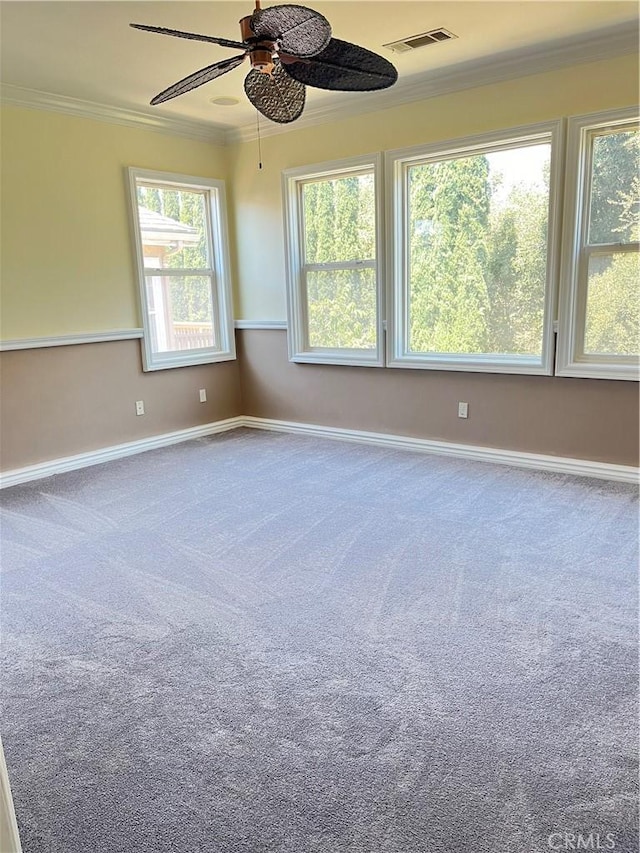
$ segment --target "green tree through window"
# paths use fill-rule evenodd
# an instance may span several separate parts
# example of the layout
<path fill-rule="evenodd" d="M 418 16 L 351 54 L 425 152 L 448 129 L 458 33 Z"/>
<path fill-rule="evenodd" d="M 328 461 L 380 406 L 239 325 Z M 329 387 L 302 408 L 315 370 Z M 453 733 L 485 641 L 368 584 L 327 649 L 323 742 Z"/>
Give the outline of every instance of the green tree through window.
<path fill-rule="evenodd" d="M 163 253 L 163 267 L 171 269 L 203 269 L 208 267 L 205 234 L 205 202 L 203 194 L 195 191 L 175 191 L 156 187 L 138 186 L 138 204 L 171 219 L 189 226 L 201 236 L 197 244 L 181 244 L 178 237 L 174 246 Z M 211 318 L 211 295 L 208 281 L 200 277 L 193 276 L 170 281 L 170 295 L 173 318 L 177 322 L 196 322 L 209 323 Z"/>
<path fill-rule="evenodd" d="M 369 173 L 308 182 L 302 186 L 305 261 L 307 265 L 351 263 L 358 261 L 375 261 L 375 202 L 374 175 Z M 309 269 L 306 274 L 308 322 L 308 339 L 310 347 L 374 349 L 376 345 L 377 325 L 377 293 L 375 268 Z"/>

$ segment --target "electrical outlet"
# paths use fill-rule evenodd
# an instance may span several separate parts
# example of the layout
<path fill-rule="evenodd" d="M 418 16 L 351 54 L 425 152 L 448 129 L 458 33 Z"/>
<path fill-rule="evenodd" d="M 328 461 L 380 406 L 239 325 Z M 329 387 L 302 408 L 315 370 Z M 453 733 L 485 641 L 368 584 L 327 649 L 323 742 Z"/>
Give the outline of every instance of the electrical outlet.
<path fill-rule="evenodd" d="M 201 403 L 203 403 L 207 401 L 206 389 L 200 389 L 199 394 L 199 399 Z"/>
<path fill-rule="evenodd" d="M 144 415 L 145 413 L 144 405 L 144 401 L 140 400 L 141 401 L 136 401 L 135 406 L 136 415 L 139 416 Z"/>
<path fill-rule="evenodd" d="M 468 402 L 458 402 L 458 417 L 464 419 L 468 418 Z"/>

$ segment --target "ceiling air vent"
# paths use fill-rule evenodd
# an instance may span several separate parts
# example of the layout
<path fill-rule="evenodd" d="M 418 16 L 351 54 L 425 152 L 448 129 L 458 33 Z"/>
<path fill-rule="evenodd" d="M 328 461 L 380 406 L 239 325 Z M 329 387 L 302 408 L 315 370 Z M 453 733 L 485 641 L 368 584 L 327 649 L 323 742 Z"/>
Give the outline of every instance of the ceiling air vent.
<path fill-rule="evenodd" d="M 406 38 L 395 42 L 384 44 L 383 46 L 388 48 L 394 52 L 401 53 L 428 45 L 456 38 L 456 35 L 445 29 L 440 28 L 431 31 Z"/>

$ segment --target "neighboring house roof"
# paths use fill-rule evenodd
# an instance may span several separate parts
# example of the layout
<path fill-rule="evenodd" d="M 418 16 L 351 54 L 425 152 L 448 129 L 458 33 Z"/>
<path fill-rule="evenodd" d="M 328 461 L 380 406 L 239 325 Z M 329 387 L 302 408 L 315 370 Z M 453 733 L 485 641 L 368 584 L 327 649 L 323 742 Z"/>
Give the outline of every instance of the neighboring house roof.
<path fill-rule="evenodd" d="M 194 227 L 158 213 L 142 206 L 138 206 L 140 226 L 143 244 L 148 245 L 169 246 L 178 242 L 183 243 L 196 244 L 200 242 L 201 236 L 200 232 Z"/>

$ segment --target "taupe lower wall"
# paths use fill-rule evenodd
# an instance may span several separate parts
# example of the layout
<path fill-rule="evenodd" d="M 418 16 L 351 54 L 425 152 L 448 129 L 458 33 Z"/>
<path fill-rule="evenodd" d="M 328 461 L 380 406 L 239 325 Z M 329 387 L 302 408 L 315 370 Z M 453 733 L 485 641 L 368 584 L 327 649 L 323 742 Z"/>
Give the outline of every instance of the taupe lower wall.
<path fill-rule="evenodd" d="M 0 355 L 1 403 L 0 409 L 1 469 L 9 470 L 240 415 L 240 385 L 238 361 L 143 373 L 141 361 L 140 343 L 137 339 L 113 342 L 10 351 Z M 144 400 L 146 415 L 135 415 L 135 400 Z M 207 403 L 199 403 L 200 388 L 207 389 Z"/>
<path fill-rule="evenodd" d="M 633 382 L 530 376 L 296 364 L 288 362 L 286 332 L 269 330 L 245 330 L 237 334 L 242 382 L 242 408 L 245 415 L 377 432 L 634 466 L 638 465 L 638 434 L 639 412 L 638 384 Z M 457 418 L 457 401 L 469 402 L 469 420 Z"/>
<path fill-rule="evenodd" d="M 139 341 L 133 340 L 4 352 L 0 356 L 1 399 L 0 414 L 1 447 L 0 466 L 4 471 L 245 414 L 253 416 L 424 438 L 627 465 L 638 465 L 638 384 L 631 382 L 293 364 L 287 358 L 286 332 L 278 330 L 245 330 L 237 332 L 239 361 L 143 373 Z M 457 419 L 457 401 L 469 402 L 469 420 Z M 135 416 L 135 400 L 145 400 L 146 415 Z M 199 388 L 207 388 L 208 401 L 202 405 L 198 400 Z"/>

